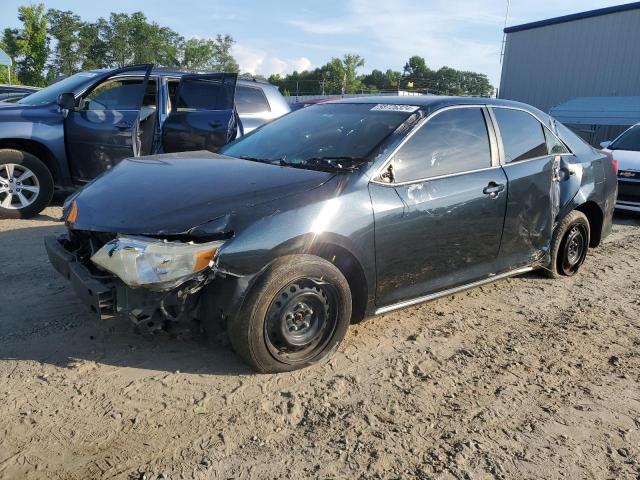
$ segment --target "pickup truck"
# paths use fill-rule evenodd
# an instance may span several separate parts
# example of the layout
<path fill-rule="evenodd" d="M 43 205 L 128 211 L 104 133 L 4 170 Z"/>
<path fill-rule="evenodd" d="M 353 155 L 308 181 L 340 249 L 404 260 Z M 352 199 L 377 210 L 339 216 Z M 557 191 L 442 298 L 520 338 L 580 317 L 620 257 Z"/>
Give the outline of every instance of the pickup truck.
<path fill-rule="evenodd" d="M 13 103 L 0 102 L 0 218 L 28 218 L 38 214 L 49 204 L 55 189 L 72 190 L 85 184 L 126 158 L 153 154 L 200 150 L 216 151 L 230 141 L 291 110 L 275 86 L 253 79 L 239 79 L 236 73 L 193 73 L 157 68 L 152 65 L 135 65 L 119 69 L 84 71 L 66 78 Z"/>

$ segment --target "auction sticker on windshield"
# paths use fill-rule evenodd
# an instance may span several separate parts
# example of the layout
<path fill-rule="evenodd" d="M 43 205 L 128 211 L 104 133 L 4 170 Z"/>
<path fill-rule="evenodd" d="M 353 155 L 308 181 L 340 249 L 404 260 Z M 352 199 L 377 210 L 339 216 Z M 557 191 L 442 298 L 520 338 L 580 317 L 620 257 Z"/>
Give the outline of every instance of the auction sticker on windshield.
<path fill-rule="evenodd" d="M 376 104 L 370 111 L 382 111 L 401 112 L 405 112 L 410 113 L 414 112 L 420 108 L 419 106 L 408 105 L 388 104 Z"/>

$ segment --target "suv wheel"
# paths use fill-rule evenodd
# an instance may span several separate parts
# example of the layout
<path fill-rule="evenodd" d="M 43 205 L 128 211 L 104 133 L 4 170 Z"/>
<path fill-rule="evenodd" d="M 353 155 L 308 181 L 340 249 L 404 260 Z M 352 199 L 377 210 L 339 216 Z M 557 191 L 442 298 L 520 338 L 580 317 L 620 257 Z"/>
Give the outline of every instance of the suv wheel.
<path fill-rule="evenodd" d="M 551 245 L 551 264 L 547 274 L 552 278 L 557 278 L 575 275 L 579 271 L 585 260 L 587 255 L 590 239 L 590 229 L 588 220 L 585 214 L 579 211 L 575 210 L 571 212 L 560 222 L 555 231 Z"/>
<path fill-rule="evenodd" d="M 352 303 L 348 282 L 339 270 L 332 264 L 318 257 L 307 255 L 291 255 L 274 262 L 256 284 L 245 300 L 237 318 L 228 327 L 229 338 L 234 349 L 246 362 L 259 372 L 270 373 L 289 371 L 305 367 L 330 355 L 342 340 L 350 323 Z"/>
<path fill-rule="evenodd" d="M 53 195 L 54 183 L 50 172 L 43 162 L 31 154 L 17 150 L 3 149 L 0 153 L 0 218 L 29 218 L 35 216 L 48 206 Z"/>

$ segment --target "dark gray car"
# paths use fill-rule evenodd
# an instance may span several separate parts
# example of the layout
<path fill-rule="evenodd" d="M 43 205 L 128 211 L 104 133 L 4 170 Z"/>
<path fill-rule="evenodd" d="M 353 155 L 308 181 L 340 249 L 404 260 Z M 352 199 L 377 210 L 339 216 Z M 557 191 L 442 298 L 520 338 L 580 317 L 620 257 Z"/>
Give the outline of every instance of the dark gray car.
<path fill-rule="evenodd" d="M 589 247 L 596 247 L 611 230 L 617 184 L 611 156 L 591 147 L 562 125 L 528 105 L 497 100 L 437 97 L 376 97 L 315 105 L 286 115 L 223 148 L 219 154 L 196 152 L 126 160 L 70 198 L 64 208 L 68 234 L 45 239 L 50 260 L 97 316 L 126 315 L 142 328 L 171 330 L 196 319 L 207 326 L 225 324 L 234 349 L 256 370 L 273 372 L 301 368 L 330 354 L 342 339 L 349 323 L 538 268 L 555 277 L 574 275 L 584 262 Z"/>
<path fill-rule="evenodd" d="M 35 215 L 48 205 L 55 188 L 70 189 L 83 185 L 125 158 L 161 152 L 173 152 L 204 149 L 214 151 L 239 136 L 288 112 L 290 108 L 276 87 L 265 82 L 251 79 L 238 79 L 235 74 L 195 74 L 164 69 L 155 69 L 148 65 L 120 69 L 81 72 L 25 97 L 14 103 L 0 103 L 0 217 L 25 218 Z"/>

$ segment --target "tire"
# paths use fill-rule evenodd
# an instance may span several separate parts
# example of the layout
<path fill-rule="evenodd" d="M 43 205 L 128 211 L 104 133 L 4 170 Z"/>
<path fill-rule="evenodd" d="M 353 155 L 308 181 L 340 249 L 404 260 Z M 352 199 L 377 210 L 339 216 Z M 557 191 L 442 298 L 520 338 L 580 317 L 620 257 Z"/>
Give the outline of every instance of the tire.
<path fill-rule="evenodd" d="M 25 219 L 35 216 L 48 206 L 53 196 L 54 186 L 53 178 L 49 170 L 42 161 L 33 155 L 22 151 L 10 149 L 1 149 L 0 154 L 0 218 Z"/>
<path fill-rule="evenodd" d="M 551 261 L 549 269 L 545 270 L 546 274 L 551 278 L 569 277 L 575 275 L 579 270 L 585 261 L 588 251 L 590 239 L 590 228 L 588 220 L 585 214 L 579 211 L 574 210 L 564 217 L 557 227 L 554 233 L 551 245 Z"/>
<path fill-rule="evenodd" d="M 274 373 L 296 370 L 317 362 L 329 356 L 337 347 L 345 336 L 351 318 L 352 300 L 348 282 L 338 268 L 321 258 L 309 255 L 290 255 L 277 260 L 269 266 L 254 285 L 245 299 L 237 317 L 228 324 L 227 332 L 232 346 L 237 354 L 248 364 L 260 373 Z"/>

